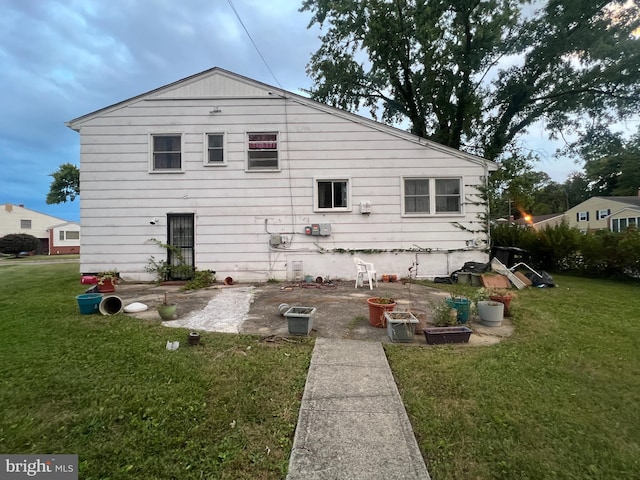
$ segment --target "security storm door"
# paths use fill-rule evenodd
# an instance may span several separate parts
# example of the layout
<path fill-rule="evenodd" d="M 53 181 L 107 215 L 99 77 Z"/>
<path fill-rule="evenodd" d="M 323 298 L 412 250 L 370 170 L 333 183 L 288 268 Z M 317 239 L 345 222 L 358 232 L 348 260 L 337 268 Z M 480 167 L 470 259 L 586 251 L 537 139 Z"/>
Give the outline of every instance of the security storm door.
<path fill-rule="evenodd" d="M 169 273 L 169 280 L 184 280 L 193 278 L 195 269 L 194 256 L 194 214 L 168 214 L 167 219 L 167 226 L 168 230 L 167 235 L 169 245 L 167 262 L 170 266 Z"/>

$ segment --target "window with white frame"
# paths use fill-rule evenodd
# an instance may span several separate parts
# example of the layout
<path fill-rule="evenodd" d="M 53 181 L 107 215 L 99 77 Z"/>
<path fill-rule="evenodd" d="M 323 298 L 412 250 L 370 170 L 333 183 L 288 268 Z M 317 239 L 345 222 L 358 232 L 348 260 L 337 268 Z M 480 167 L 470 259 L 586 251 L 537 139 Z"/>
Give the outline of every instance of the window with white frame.
<path fill-rule="evenodd" d="M 314 189 L 315 203 L 315 209 L 319 211 L 326 211 L 330 210 L 337 211 L 346 211 L 350 209 L 350 182 L 348 178 L 340 179 L 315 179 Z"/>
<path fill-rule="evenodd" d="M 405 177 L 402 184 L 403 194 L 403 214 L 408 215 L 443 214 L 457 214 L 461 213 L 461 179 L 457 178 L 415 178 Z"/>
<path fill-rule="evenodd" d="M 623 232 L 629 227 L 633 227 L 638 228 L 640 225 L 640 217 L 626 217 L 628 218 L 612 219 L 611 224 L 611 231 L 618 233 Z"/>
<path fill-rule="evenodd" d="M 224 133 L 205 133 L 205 165 L 211 166 L 220 165 L 226 165 L 225 148 L 225 137 Z"/>
<path fill-rule="evenodd" d="M 79 238 L 80 232 L 76 231 L 68 231 L 60 230 L 59 233 L 59 240 L 63 241 L 66 240 L 78 240 Z"/>
<path fill-rule="evenodd" d="M 461 209 L 461 202 L 460 197 L 461 191 L 459 179 L 435 179 L 435 189 L 436 193 L 435 197 L 436 203 L 436 213 L 460 213 Z"/>
<path fill-rule="evenodd" d="M 154 134 L 151 136 L 152 142 L 152 171 L 173 170 L 182 170 L 181 156 L 182 152 L 181 138 L 181 134 Z"/>
<path fill-rule="evenodd" d="M 596 212 L 597 214 L 597 218 L 598 220 L 606 218 L 610 213 L 610 210 L 608 209 L 601 209 Z"/>
<path fill-rule="evenodd" d="M 583 221 L 587 221 L 589 220 L 589 216 L 588 212 L 578 212 L 577 215 L 577 221 L 579 222 Z"/>
<path fill-rule="evenodd" d="M 247 170 L 276 170 L 279 168 L 278 155 L 278 132 L 252 132 L 247 134 Z"/>

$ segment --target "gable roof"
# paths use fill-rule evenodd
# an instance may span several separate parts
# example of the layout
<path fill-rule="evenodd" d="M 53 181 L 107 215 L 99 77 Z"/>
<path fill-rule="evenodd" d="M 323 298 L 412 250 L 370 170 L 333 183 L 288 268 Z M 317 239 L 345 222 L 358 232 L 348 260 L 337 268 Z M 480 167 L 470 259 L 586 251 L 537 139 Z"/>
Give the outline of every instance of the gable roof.
<path fill-rule="evenodd" d="M 66 222 L 50 226 L 49 229 L 52 229 L 59 228 L 72 225 L 75 226 L 80 227 L 80 225 L 78 222 L 68 221 L 70 222 Z"/>
<path fill-rule="evenodd" d="M 599 197 L 592 197 L 617 202 L 624 205 L 628 205 L 638 207 L 640 207 L 640 196 L 603 196 Z"/>
<path fill-rule="evenodd" d="M 19 211 L 21 212 L 28 213 L 42 217 L 46 217 L 53 220 L 50 221 L 60 223 L 67 222 L 66 220 L 52 215 L 43 213 L 26 207 L 22 204 L 5 203 L 0 205 L 0 211 L 11 213 Z"/>
<path fill-rule="evenodd" d="M 156 99 L 181 99 L 194 98 L 219 99 L 233 97 L 257 97 L 264 98 L 268 96 L 292 101 L 348 120 L 357 122 L 406 140 L 474 163 L 486 166 L 489 171 L 495 171 L 498 167 L 495 162 L 449 147 L 445 146 L 394 127 L 367 118 L 311 99 L 280 88 L 269 85 L 223 69 L 215 67 L 196 74 L 76 118 L 64 124 L 77 132 L 84 123 L 108 113 L 124 108 L 140 101 Z M 232 91 L 232 95 L 223 95 L 226 87 Z M 216 95 L 212 95 L 213 87 L 217 87 Z M 218 80 L 217 84 L 214 79 Z"/>
<path fill-rule="evenodd" d="M 542 222 L 561 216 L 565 215 L 564 211 L 563 213 L 558 213 L 541 215 L 533 216 L 531 217 L 531 221 L 527 222 L 523 216 L 517 219 L 512 223 L 519 225 L 534 225 L 538 223 Z"/>

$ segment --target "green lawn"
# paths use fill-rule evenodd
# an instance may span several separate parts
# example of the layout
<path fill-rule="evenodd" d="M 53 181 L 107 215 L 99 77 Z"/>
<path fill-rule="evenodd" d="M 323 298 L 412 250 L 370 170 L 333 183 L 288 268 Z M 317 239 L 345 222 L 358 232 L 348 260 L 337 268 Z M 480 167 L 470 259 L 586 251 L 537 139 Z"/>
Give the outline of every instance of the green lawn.
<path fill-rule="evenodd" d="M 139 479 L 178 478 L 279 479 L 285 476 L 302 393 L 313 344 L 308 339 L 272 344 L 250 336 L 203 333 L 201 347 L 182 347 L 173 353 L 165 350 L 165 341 L 180 339 L 184 345 L 187 331 L 161 327 L 158 322 L 141 321 L 124 316 L 79 315 L 75 295 L 82 292 L 76 264 L 6 265 L 0 267 L 0 453 L 78 453 L 81 479 Z M 487 347 L 437 347 L 389 345 L 385 349 L 430 472 L 434 479 L 640 479 L 640 286 L 636 283 L 623 283 L 555 276 L 560 288 L 519 291 L 512 305 L 516 335 L 499 345 Z"/>
<path fill-rule="evenodd" d="M 307 340 L 275 344 L 262 342 L 256 337 L 222 334 L 202 334 L 202 346 L 186 347 L 186 330 L 164 328 L 157 322 L 141 321 L 124 316 L 80 315 L 74 295 L 83 292 L 75 264 L 0 266 L 0 453 L 78 453 L 80 462 L 80 479 L 189 479 L 214 478 L 281 479 L 285 475 L 313 343 Z M 179 340 L 185 346 L 176 351 L 166 351 L 166 340 Z"/>
<path fill-rule="evenodd" d="M 435 479 L 640 479 L 640 285 L 632 282 L 624 283 L 554 275 L 559 288 L 522 290 L 513 304 L 516 333 L 511 339 L 496 346 L 475 348 L 454 347 L 410 348 L 392 345 L 386 351 L 429 470 Z"/>

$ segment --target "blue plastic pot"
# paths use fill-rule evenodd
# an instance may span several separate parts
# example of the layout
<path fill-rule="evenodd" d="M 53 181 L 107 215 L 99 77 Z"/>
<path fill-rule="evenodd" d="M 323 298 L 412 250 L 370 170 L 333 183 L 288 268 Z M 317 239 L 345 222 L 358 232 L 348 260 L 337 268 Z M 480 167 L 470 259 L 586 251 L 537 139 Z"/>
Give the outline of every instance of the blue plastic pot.
<path fill-rule="evenodd" d="M 100 293 L 84 293 L 76 296 L 81 315 L 82 314 L 93 314 L 98 312 L 100 303 L 104 295 Z"/>
<path fill-rule="evenodd" d="M 460 324 L 466 324 L 469 318 L 471 301 L 465 298 L 447 298 L 446 301 L 447 305 L 451 308 L 454 308 L 457 312 L 457 322 Z"/>

